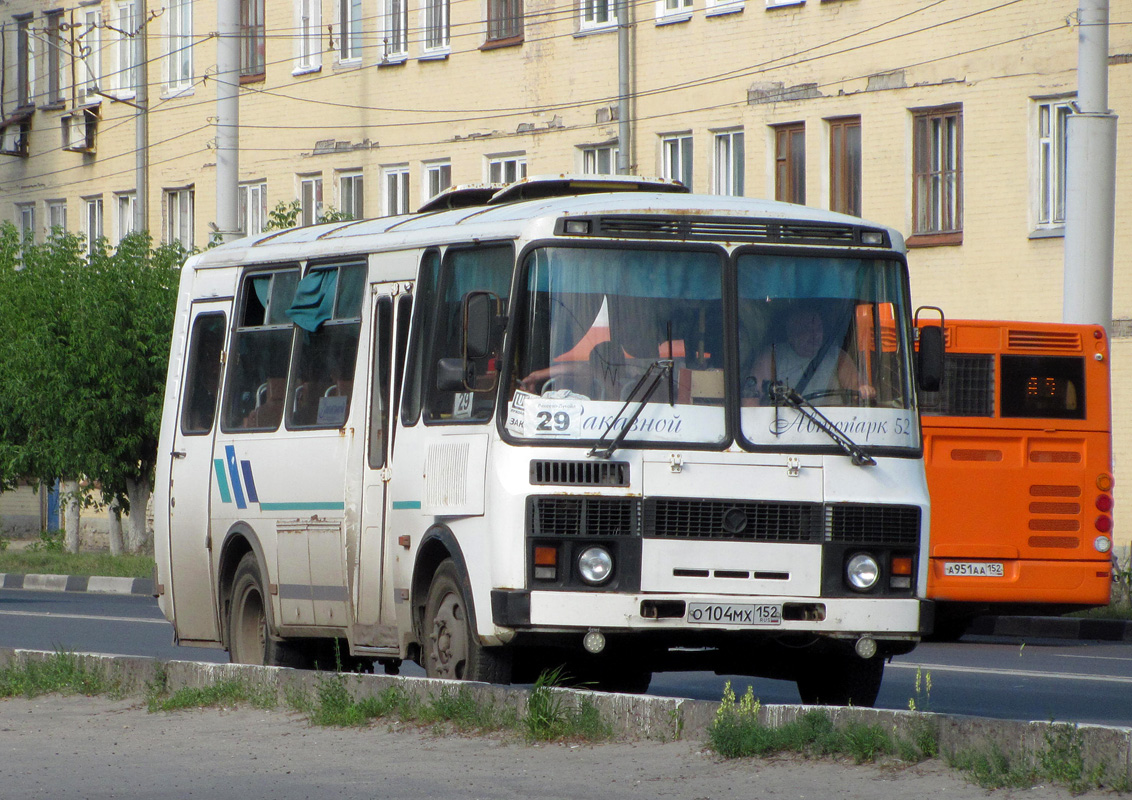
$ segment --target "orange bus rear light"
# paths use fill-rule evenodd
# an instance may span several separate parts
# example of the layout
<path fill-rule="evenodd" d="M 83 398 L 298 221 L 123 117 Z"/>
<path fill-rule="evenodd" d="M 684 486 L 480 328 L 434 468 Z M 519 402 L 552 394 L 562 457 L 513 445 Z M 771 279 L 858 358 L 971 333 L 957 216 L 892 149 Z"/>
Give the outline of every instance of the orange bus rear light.
<path fill-rule="evenodd" d="M 1096 480 L 1096 485 L 1099 490 L 1103 492 L 1109 492 L 1113 488 L 1114 482 L 1112 476 L 1105 474 L 1100 474 Z"/>
<path fill-rule="evenodd" d="M 1107 495 L 1099 495 L 1096 500 L 1096 509 L 1104 513 L 1107 513 L 1111 511 L 1114 505 L 1112 496 Z"/>
<path fill-rule="evenodd" d="M 536 546 L 534 552 L 534 562 L 536 566 L 553 567 L 557 567 L 557 548 L 552 546 Z"/>
<path fill-rule="evenodd" d="M 892 560 L 892 575 L 911 575 L 913 559 L 909 557 L 894 557 Z"/>
<path fill-rule="evenodd" d="M 1108 533 L 1112 530 L 1112 519 L 1107 516 L 1099 516 L 1095 522 L 1095 527 L 1099 532 Z"/>

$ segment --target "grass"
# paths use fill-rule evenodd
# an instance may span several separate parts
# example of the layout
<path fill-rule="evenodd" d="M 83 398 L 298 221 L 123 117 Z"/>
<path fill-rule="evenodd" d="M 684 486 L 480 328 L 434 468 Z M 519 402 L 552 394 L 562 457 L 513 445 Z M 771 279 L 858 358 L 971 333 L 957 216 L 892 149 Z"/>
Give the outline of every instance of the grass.
<path fill-rule="evenodd" d="M 0 539 L 0 573 L 73 575 L 148 578 L 152 577 L 154 561 L 153 556 L 138 554 L 126 554 L 113 556 L 106 552 L 91 552 L 69 553 L 63 551 L 60 539 L 57 547 L 55 535 L 45 534 L 29 547 L 21 549 L 14 548 L 7 544 L 7 540 Z"/>
<path fill-rule="evenodd" d="M 42 663 L 30 663 L 18 666 L 8 665 L 0 667 L 0 698 L 22 697 L 32 698 L 47 694 L 82 695 L 86 696 L 107 695 L 116 696 L 120 691 L 120 685 L 107 679 L 100 669 L 88 667 L 76 654 L 58 651 Z"/>

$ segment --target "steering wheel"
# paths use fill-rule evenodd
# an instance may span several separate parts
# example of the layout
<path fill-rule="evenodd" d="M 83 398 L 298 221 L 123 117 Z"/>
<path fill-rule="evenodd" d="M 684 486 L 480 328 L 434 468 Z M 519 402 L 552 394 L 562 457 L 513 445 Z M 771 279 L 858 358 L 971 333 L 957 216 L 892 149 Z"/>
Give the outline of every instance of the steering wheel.
<path fill-rule="evenodd" d="M 859 406 L 864 404 L 862 403 L 863 395 L 859 390 L 839 388 L 841 389 L 829 389 L 810 392 L 803 395 L 803 398 L 807 401 L 813 403 L 813 401 L 832 397 L 839 397 L 844 401 L 843 405 Z"/>

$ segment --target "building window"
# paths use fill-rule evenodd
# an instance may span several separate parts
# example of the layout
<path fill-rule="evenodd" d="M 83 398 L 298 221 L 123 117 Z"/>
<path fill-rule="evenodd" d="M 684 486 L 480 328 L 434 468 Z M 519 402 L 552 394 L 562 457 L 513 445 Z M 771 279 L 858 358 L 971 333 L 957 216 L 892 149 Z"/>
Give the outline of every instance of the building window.
<path fill-rule="evenodd" d="M 440 162 L 426 163 L 424 167 L 425 178 L 424 183 L 426 193 L 424 199 L 426 201 L 440 194 L 451 186 L 451 164 L 447 161 Z"/>
<path fill-rule="evenodd" d="M 115 85 L 119 95 L 133 95 L 139 82 L 137 35 L 139 27 L 136 0 L 124 0 L 117 4 L 115 24 L 117 39 L 115 49 L 117 62 L 115 68 Z"/>
<path fill-rule="evenodd" d="M 178 242 L 187 249 L 191 249 L 194 245 L 193 239 L 194 225 L 194 192 L 192 188 L 183 188 L 164 191 L 165 206 L 165 239 L 167 243 Z"/>
<path fill-rule="evenodd" d="M 407 164 L 383 168 L 384 195 L 383 200 L 383 215 L 390 216 L 409 213 L 409 169 Z"/>
<path fill-rule="evenodd" d="M 706 5 L 706 12 L 709 16 L 712 15 L 730 13 L 743 10 L 744 4 L 744 0 L 707 0 Z"/>
<path fill-rule="evenodd" d="M 913 118 L 913 234 L 956 234 L 962 231 L 961 175 L 962 115 L 960 106 L 915 111 Z"/>
<path fill-rule="evenodd" d="M 739 196 L 743 196 L 745 192 L 744 180 L 745 176 L 745 151 L 743 131 L 727 131 L 714 134 L 714 190 L 716 194 Z"/>
<path fill-rule="evenodd" d="M 488 181 L 492 183 L 501 183 L 508 184 L 527 177 L 527 166 L 524 154 L 514 154 L 489 157 L 487 165 L 488 169 Z"/>
<path fill-rule="evenodd" d="M 86 236 L 88 253 L 93 252 L 96 245 L 104 236 L 104 212 L 102 196 L 84 198 L 85 208 L 84 228 L 83 232 Z"/>
<path fill-rule="evenodd" d="M 296 24 L 297 30 L 295 43 L 296 51 L 295 72 L 313 71 L 321 67 L 321 0 L 296 0 Z"/>
<path fill-rule="evenodd" d="M 691 134 L 677 134 L 662 137 L 662 164 L 661 173 L 664 178 L 681 182 L 687 187 L 691 188 L 693 176 L 693 140 Z"/>
<path fill-rule="evenodd" d="M 301 225 L 307 226 L 320 222 L 323 214 L 323 188 L 321 175 L 309 175 L 299 177 L 300 189 Z"/>
<path fill-rule="evenodd" d="M 264 0 L 240 0 L 240 19 L 241 53 L 240 74 L 242 79 L 263 79 L 265 72 L 265 43 Z"/>
<path fill-rule="evenodd" d="M 1066 175 L 1067 151 L 1067 120 L 1073 112 L 1069 100 L 1039 102 L 1038 107 L 1038 203 L 1037 223 L 1039 227 L 1046 228 L 1064 227 L 1065 221 Z"/>
<path fill-rule="evenodd" d="M 424 49 L 426 53 L 431 51 L 446 50 L 450 45 L 449 32 L 449 0 L 424 0 L 423 5 Z"/>
<path fill-rule="evenodd" d="M 45 55 L 47 78 L 47 103 L 52 104 L 60 104 L 64 102 L 63 47 L 60 25 L 62 18 L 62 12 L 52 12 L 45 16 L 46 25 L 45 38 Z"/>
<path fill-rule="evenodd" d="M 357 60 L 361 58 L 362 49 L 362 0 L 339 0 L 339 19 L 340 27 L 339 60 L 344 61 Z"/>
<path fill-rule="evenodd" d="M 123 192 L 116 195 L 117 218 L 116 222 L 117 226 L 116 236 L 119 243 L 127 236 L 136 230 L 137 198 L 136 192 Z"/>
<path fill-rule="evenodd" d="M 89 9 L 84 12 L 82 27 L 77 37 L 77 79 L 81 85 L 84 97 L 91 100 L 96 100 L 102 84 L 101 11 L 97 9 Z"/>
<path fill-rule="evenodd" d="M 345 217 L 354 220 L 364 219 L 364 191 L 363 174 L 359 172 L 344 172 L 339 175 L 338 184 L 340 210 Z"/>
<path fill-rule="evenodd" d="M 656 5 L 656 16 L 658 22 L 670 21 L 673 19 L 686 19 L 691 15 L 693 8 L 693 0 L 657 0 Z"/>
<path fill-rule="evenodd" d="M 493 41 L 517 38 L 523 36 L 523 15 L 522 0 L 488 0 L 488 41 Z"/>
<path fill-rule="evenodd" d="M 579 26 L 581 30 L 610 27 L 617 24 L 616 7 L 616 0 L 581 0 L 580 19 Z"/>
<path fill-rule="evenodd" d="M 32 20 L 30 16 L 16 18 L 16 38 L 17 60 L 16 79 L 17 107 L 32 105 L 34 94 L 34 47 L 30 32 Z"/>
<path fill-rule="evenodd" d="M 19 229 L 21 241 L 28 242 L 34 242 L 36 233 L 35 222 L 35 203 L 17 203 L 16 208 L 19 220 Z"/>
<path fill-rule="evenodd" d="M 610 144 L 586 147 L 581 148 L 582 158 L 582 173 L 587 174 L 608 175 L 616 173 L 616 164 L 618 153 L 618 146 Z"/>
<path fill-rule="evenodd" d="M 238 200 L 238 228 L 244 235 L 249 236 L 260 235 L 263 231 L 267 216 L 266 181 L 240 184 Z"/>
<path fill-rule="evenodd" d="M 167 59 L 168 81 L 167 85 L 170 90 L 177 90 L 190 86 L 193 71 L 192 60 L 192 0 L 170 0 L 165 14 L 168 19 L 168 52 Z"/>
<path fill-rule="evenodd" d="M 407 0 L 382 0 L 383 33 L 382 48 L 382 54 L 385 61 L 403 60 L 407 55 L 408 48 L 407 35 Z"/>
<path fill-rule="evenodd" d="M 51 201 L 47 201 L 47 214 L 48 218 L 47 223 L 48 232 L 51 233 L 57 230 L 64 231 L 67 229 L 67 208 L 65 200 L 55 200 Z"/>
<path fill-rule="evenodd" d="M 848 117 L 829 121 L 830 149 L 830 210 L 855 216 L 861 216 L 861 122 L 859 117 Z"/>
<path fill-rule="evenodd" d="M 800 123 L 774 127 L 775 149 L 775 200 L 800 204 L 805 204 L 805 125 Z"/>

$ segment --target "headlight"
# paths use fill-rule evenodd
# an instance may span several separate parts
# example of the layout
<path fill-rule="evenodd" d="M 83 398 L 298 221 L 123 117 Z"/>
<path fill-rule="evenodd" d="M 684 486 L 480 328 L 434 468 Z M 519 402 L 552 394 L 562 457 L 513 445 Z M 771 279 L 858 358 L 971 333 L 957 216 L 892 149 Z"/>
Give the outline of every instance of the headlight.
<path fill-rule="evenodd" d="M 592 585 L 598 585 L 607 581 L 612 574 L 613 564 L 610 554 L 604 547 L 594 546 L 586 549 L 582 552 L 578 560 L 579 572 L 583 580 Z"/>
<path fill-rule="evenodd" d="M 846 567 L 846 576 L 849 583 L 853 588 L 862 591 L 870 590 L 877 582 L 880 576 L 879 566 L 875 558 L 868 554 L 857 554 L 850 558 Z"/>

